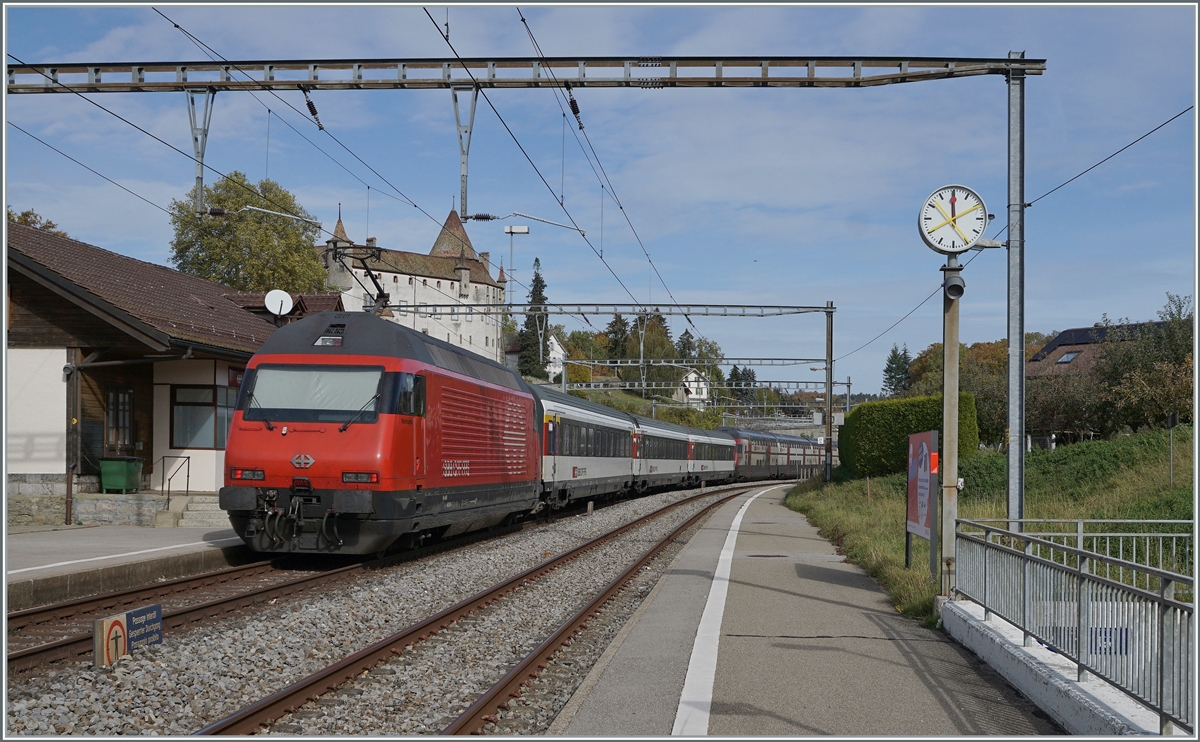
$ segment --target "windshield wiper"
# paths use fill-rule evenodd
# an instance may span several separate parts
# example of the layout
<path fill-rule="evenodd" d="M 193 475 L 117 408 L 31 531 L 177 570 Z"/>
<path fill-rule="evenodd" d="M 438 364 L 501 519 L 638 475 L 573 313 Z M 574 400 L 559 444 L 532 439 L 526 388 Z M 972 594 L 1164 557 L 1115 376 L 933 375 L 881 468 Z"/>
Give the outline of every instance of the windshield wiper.
<path fill-rule="evenodd" d="M 343 432 L 363 414 L 367 407 L 376 401 L 380 397 L 380 393 L 376 393 L 373 397 L 368 400 L 356 413 L 339 428 L 339 432 Z"/>
<path fill-rule="evenodd" d="M 256 406 L 263 414 L 262 419 L 269 431 L 273 431 L 275 427 L 266 417 L 264 409 L 255 397 L 253 391 L 249 395 L 249 402 L 251 406 Z"/>

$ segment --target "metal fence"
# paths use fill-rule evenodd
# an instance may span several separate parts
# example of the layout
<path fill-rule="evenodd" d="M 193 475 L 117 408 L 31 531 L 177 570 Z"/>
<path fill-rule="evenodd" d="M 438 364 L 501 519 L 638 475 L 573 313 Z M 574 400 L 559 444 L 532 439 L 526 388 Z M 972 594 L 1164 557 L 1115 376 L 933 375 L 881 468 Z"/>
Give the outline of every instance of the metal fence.
<path fill-rule="evenodd" d="M 1195 662 L 1193 606 L 1181 598 L 1193 595 L 1194 577 L 1156 566 L 1173 536 L 1175 553 L 1186 548 L 1190 572 L 1191 534 L 1086 532 L 1087 521 L 1071 537 L 1088 548 L 1109 550 L 1117 555 L 1068 545 L 1065 533 L 1008 531 L 1008 521 L 990 523 L 958 519 L 956 524 L 956 593 L 983 605 L 986 617 L 993 613 L 1023 630 L 1026 647 L 1036 640 L 1077 663 L 1080 682 L 1093 674 L 1158 712 L 1163 733 L 1173 725 L 1194 732 L 1193 698 Z M 1136 547 L 1143 564 L 1125 559 L 1121 555 L 1132 556 Z"/>

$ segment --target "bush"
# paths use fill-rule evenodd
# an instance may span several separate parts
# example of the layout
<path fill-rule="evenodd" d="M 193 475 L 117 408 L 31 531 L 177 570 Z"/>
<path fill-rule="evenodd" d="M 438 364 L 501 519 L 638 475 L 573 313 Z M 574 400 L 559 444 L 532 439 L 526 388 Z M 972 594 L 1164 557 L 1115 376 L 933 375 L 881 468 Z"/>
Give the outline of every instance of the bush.
<path fill-rule="evenodd" d="M 846 418 L 845 424 L 840 426 L 838 443 L 840 460 L 858 476 L 872 476 L 905 471 L 907 464 L 907 441 L 910 434 L 942 429 L 942 396 L 935 396 L 867 402 L 856 407 Z M 969 458 L 978 452 L 979 434 L 975 398 L 967 392 L 960 392 L 959 401 L 959 459 Z"/>

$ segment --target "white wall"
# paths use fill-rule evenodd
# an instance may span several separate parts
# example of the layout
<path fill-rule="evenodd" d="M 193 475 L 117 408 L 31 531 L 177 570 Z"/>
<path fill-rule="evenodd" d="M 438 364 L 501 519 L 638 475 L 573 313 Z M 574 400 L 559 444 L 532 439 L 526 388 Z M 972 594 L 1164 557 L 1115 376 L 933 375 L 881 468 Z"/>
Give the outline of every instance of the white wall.
<path fill-rule="evenodd" d="M 209 449 L 175 449 L 170 447 L 171 431 L 170 384 L 197 384 L 226 386 L 228 380 L 227 363 L 210 360 L 160 361 L 154 364 L 154 426 L 153 456 L 156 463 L 164 456 L 190 456 L 190 488 L 191 492 L 215 492 L 223 485 L 224 451 Z M 173 477 L 170 487 L 173 494 L 184 490 L 189 467 L 183 465 Z M 183 459 L 168 459 L 161 465 L 169 478 L 183 462 Z M 155 490 L 164 489 L 162 471 L 156 468 L 150 487 Z"/>
<path fill-rule="evenodd" d="M 393 309 L 392 321 L 464 348 L 492 360 L 503 362 L 503 352 L 500 346 L 501 328 L 497 316 L 485 317 L 477 313 L 468 321 L 464 308 L 454 319 L 444 309 L 436 319 L 429 315 L 421 316 L 413 309 L 421 304 L 450 304 L 461 301 L 466 305 L 503 303 L 503 294 L 499 288 L 471 282 L 468 297 L 460 299 L 457 280 L 419 277 L 389 272 L 377 272 L 381 285 L 390 294 L 390 304 L 399 305 L 404 309 Z M 363 298 L 364 290 L 348 272 L 342 272 L 335 263 L 329 270 L 329 286 L 341 289 L 343 305 L 347 311 L 361 310 L 364 305 Z M 373 285 L 361 270 L 354 270 L 354 275 L 373 293 Z"/>
<path fill-rule="evenodd" d="M 67 386 L 63 379 L 63 367 L 67 361 L 67 351 L 62 348 L 50 349 L 8 349 L 6 366 L 7 382 L 7 396 L 5 403 L 7 422 L 6 453 L 7 471 L 11 473 L 66 473 Z"/>

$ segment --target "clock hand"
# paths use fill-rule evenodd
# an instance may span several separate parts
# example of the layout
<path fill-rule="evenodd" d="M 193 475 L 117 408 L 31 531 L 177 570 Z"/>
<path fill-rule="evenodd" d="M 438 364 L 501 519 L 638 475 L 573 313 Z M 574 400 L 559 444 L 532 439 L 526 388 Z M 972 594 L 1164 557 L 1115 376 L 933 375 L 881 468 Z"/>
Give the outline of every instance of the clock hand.
<path fill-rule="evenodd" d="M 936 226 L 926 229 L 929 234 L 944 226 L 953 222 L 971 212 L 981 207 L 977 204 L 954 217 L 948 218 Z"/>
<path fill-rule="evenodd" d="M 946 219 L 946 222 L 939 226 L 943 226 L 947 223 L 951 224 L 955 230 L 963 239 L 965 243 L 971 242 L 962 231 L 958 227 L 956 223 L 957 217 L 947 214 L 938 201 L 935 199 L 932 201 L 934 204 Z"/>

